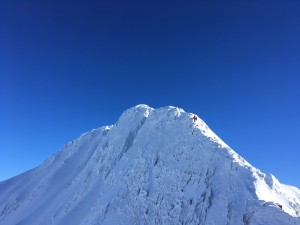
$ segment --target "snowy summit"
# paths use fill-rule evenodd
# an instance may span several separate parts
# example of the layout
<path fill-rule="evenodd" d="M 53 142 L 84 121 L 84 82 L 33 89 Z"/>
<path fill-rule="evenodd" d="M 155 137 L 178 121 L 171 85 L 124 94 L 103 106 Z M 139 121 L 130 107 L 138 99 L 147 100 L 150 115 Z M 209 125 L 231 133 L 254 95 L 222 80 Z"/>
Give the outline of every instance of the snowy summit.
<path fill-rule="evenodd" d="M 66 144 L 63 148 L 38 167 L 11 179 L 0 182 L 0 225 L 66 225 L 70 224 L 91 225 L 105 224 L 109 225 L 158 224 L 242 225 L 300 225 L 300 189 L 282 184 L 272 175 L 268 175 L 253 167 L 229 147 L 197 116 L 175 107 L 166 107 L 154 109 L 146 105 L 139 105 L 125 111 L 115 125 L 95 129 Z"/>

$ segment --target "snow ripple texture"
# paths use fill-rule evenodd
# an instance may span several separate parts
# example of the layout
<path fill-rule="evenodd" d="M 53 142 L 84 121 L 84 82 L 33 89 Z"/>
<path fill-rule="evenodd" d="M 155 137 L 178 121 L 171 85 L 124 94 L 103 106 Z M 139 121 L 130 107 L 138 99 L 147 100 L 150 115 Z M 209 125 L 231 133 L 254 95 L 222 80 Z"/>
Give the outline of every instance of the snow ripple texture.
<path fill-rule="evenodd" d="M 0 225 L 93 225 L 104 224 L 115 225 L 167 224 L 234 225 L 300 225 L 300 192 L 297 188 L 282 184 L 272 175 L 267 175 L 254 168 L 216 136 L 201 119 L 193 122 L 193 115 L 175 107 L 151 108 L 145 105 L 139 105 L 125 111 L 115 125 L 102 127 L 86 133 L 68 144 L 38 167 L 13 178 L 0 183 Z"/>

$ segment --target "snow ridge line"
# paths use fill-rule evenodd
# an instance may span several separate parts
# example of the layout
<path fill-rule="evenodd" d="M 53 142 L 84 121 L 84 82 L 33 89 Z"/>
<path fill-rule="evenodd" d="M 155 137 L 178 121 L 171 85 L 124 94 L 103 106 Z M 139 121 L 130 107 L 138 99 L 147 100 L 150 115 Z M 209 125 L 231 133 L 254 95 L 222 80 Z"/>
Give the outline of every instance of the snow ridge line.
<path fill-rule="evenodd" d="M 145 122 L 148 117 L 146 116 L 144 116 L 136 128 L 131 130 L 128 135 L 122 148 L 122 149 L 116 158 L 115 158 L 110 167 L 105 175 L 104 179 L 105 181 L 110 174 L 113 168 L 114 168 L 118 161 L 120 161 L 124 154 L 131 148 L 136 137 L 141 129 L 145 123 Z"/>

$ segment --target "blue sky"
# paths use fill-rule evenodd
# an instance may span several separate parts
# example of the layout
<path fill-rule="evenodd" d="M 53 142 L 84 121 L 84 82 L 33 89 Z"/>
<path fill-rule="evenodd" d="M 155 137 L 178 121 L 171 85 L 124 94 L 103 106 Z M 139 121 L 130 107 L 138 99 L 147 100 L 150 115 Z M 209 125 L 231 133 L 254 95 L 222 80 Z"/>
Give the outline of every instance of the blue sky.
<path fill-rule="evenodd" d="M 0 7 L 0 180 L 6 179 L 39 165 L 44 160 L 57 151 L 67 142 L 77 137 L 84 132 L 100 126 L 114 124 L 124 110 L 137 104 L 144 103 L 155 108 L 168 105 L 173 105 L 197 114 L 230 146 L 253 165 L 265 172 L 274 174 L 281 182 L 300 187 L 299 171 L 300 129 L 300 1 L 260 1 L 256 0 L 214 1 L 116 1 L 66 1 L 2 0 Z"/>

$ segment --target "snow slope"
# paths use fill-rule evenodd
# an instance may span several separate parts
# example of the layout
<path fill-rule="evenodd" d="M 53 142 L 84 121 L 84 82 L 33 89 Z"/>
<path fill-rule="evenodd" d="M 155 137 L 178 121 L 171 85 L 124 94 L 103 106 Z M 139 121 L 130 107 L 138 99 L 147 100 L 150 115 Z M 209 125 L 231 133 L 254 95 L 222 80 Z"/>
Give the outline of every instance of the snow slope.
<path fill-rule="evenodd" d="M 280 184 L 274 176 L 265 174 L 253 167 L 216 136 L 200 118 L 194 123 L 192 119 L 193 114 L 185 112 L 181 109 L 173 107 L 154 109 L 143 104 L 126 110 L 115 125 L 102 127 L 86 133 L 75 140 L 66 144 L 62 149 L 36 168 L 11 179 L 0 183 L 0 225 L 47 225 L 54 224 L 65 225 L 84 224 L 88 225 L 105 224 L 173 224 L 228 225 L 300 225 L 300 190 L 294 187 Z"/>

